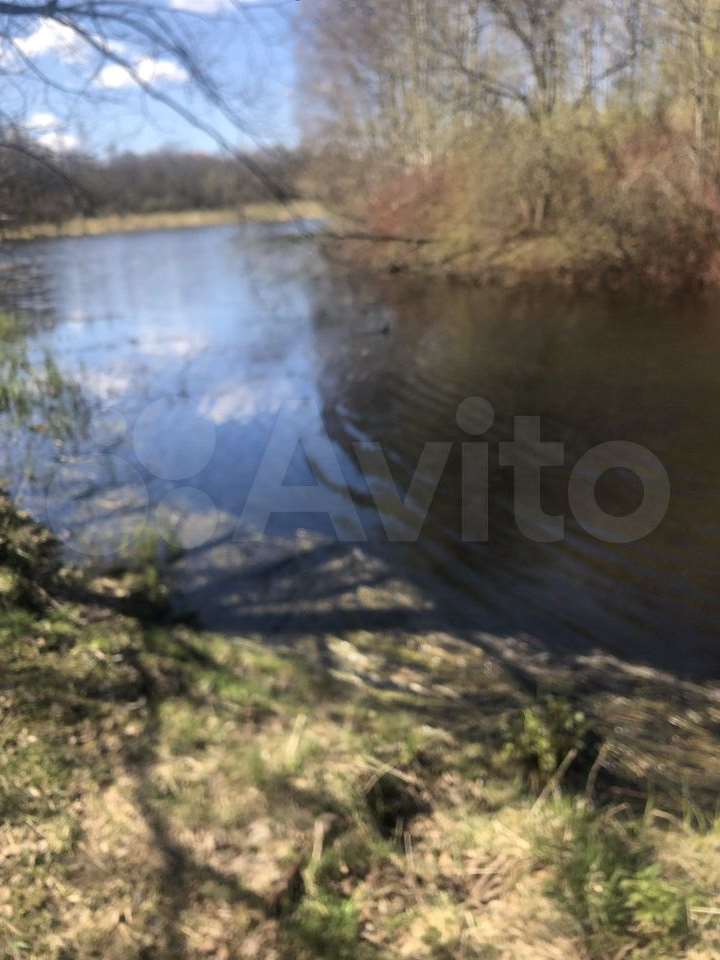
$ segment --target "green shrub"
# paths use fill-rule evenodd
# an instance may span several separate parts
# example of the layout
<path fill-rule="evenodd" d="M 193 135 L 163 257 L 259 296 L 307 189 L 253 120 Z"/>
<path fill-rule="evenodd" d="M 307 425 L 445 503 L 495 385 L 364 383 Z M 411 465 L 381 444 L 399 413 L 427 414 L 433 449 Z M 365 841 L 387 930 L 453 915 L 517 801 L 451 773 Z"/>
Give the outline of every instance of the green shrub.
<path fill-rule="evenodd" d="M 294 915 L 291 928 L 293 940 L 300 946 L 308 950 L 313 957 L 326 957 L 335 960 L 349 960 L 359 956 L 359 941 L 360 923 L 356 907 L 350 900 L 326 894 L 315 897 L 305 897 Z"/>
<path fill-rule="evenodd" d="M 688 897 L 680 890 L 663 879 L 658 864 L 652 864 L 623 881 L 623 891 L 632 914 L 635 931 L 642 938 L 655 943 L 672 943 L 686 938 L 688 934 Z"/>
<path fill-rule="evenodd" d="M 580 751 L 586 746 L 589 729 L 589 725 L 585 715 L 565 699 L 550 696 L 535 704 L 525 708 L 507 724 L 505 731 L 505 744 L 502 754 L 503 759 L 520 763 L 530 783 L 538 787 L 550 779 L 569 752 L 574 749 Z"/>
<path fill-rule="evenodd" d="M 689 894 L 687 890 L 663 877 L 659 865 L 653 862 L 654 852 L 638 826 L 625 825 L 607 817 L 594 817 L 576 809 L 558 838 L 540 841 L 542 855 L 555 872 L 549 890 L 579 922 L 586 933 L 591 956 L 603 957 L 613 953 L 630 940 L 656 956 L 673 955 L 689 937 L 688 918 Z"/>

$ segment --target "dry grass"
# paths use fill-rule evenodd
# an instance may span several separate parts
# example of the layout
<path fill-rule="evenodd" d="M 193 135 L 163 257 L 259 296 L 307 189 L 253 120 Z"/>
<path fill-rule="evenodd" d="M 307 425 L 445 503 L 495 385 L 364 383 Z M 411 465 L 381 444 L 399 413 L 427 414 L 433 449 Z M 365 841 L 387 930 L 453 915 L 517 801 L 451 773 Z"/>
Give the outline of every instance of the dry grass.
<path fill-rule="evenodd" d="M 313 637 L 289 650 L 248 639 L 215 637 L 157 621 L 161 611 L 135 616 L 131 578 L 80 583 L 51 573 L 49 538 L 4 507 L 0 566 L 14 570 L 0 601 L 2 751 L 0 765 L 0 955 L 9 958 L 257 958 L 282 960 L 407 957 L 415 960 L 655 957 L 696 960 L 717 955 L 720 835 L 711 818 L 699 824 L 655 809 L 652 815 L 627 803 L 593 804 L 580 792 L 557 784 L 539 800 L 525 786 L 521 765 L 507 760 L 508 720 L 523 702 L 538 720 L 519 741 L 528 757 L 553 735 L 541 705 L 529 706 L 492 655 L 442 634 L 396 640 L 363 630 L 329 638 L 322 658 Z M 598 937 L 596 903 L 611 911 L 611 937 Z M 613 830 L 633 839 L 624 845 L 604 843 Z M 31 590 L 25 579 L 39 569 L 46 572 Z M 537 749 L 528 732 L 541 730 Z"/>
<path fill-rule="evenodd" d="M 283 204 L 272 202 L 249 204 L 243 207 L 241 211 L 241 219 L 246 222 L 263 223 L 285 223 L 297 220 L 326 220 L 328 215 L 326 210 L 320 203 L 310 200 L 296 200 Z"/>
<path fill-rule="evenodd" d="M 28 240 L 42 238 L 96 236 L 110 234 L 185 229 L 245 222 L 254 223 L 272 223 L 289 222 L 299 219 L 323 219 L 325 215 L 322 206 L 312 201 L 294 201 L 284 205 L 277 203 L 261 203 L 249 204 L 237 209 L 201 210 L 114 215 L 91 217 L 78 217 L 59 223 L 38 223 L 17 229 L 9 228 L 2 231 L 2 240 Z"/>
<path fill-rule="evenodd" d="M 3 240 L 28 240 L 42 238 L 98 236 L 98 235 L 179 229 L 237 223 L 240 218 L 239 211 L 232 209 L 224 210 L 198 210 L 174 212 L 139 214 L 113 215 L 93 217 L 78 217 L 56 224 L 44 223 L 32 224 L 17 230 L 9 229 L 3 231 Z"/>

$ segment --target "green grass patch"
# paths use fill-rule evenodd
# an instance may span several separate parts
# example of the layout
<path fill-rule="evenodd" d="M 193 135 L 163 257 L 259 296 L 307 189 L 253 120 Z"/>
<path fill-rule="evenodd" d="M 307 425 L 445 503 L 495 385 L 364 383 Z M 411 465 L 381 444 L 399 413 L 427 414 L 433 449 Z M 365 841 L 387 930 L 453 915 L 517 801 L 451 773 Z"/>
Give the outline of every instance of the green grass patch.
<path fill-rule="evenodd" d="M 360 942 L 360 923 L 357 909 L 352 900 L 327 894 L 304 898 L 289 924 L 289 940 L 300 957 L 316 957 L 331 960 L 368 960 L 373 955 L 368 945 Z"/>
<path fill-rule="evenodd" d="M 502 760 L 518 764 L 532 787 L 536 789 L 550 779 L 571 751 L 578 754 L 587 747 L 590 729 L 586 715 L 568 700 L 554 696 L 549 696 L 523 708 L 505 724 L 504 736 L 505 742 L 501 756 Z"/>
<path fill-rule="evenodd" d="M 655 850 L 645 834 L 642 823 L 601 814 L 594 814 L 576 807 L 570 807 L 556 835 L 538 840 L 538 847 L 542 859 L 551 866 L 554 874 L 550 887 L 551 892 L 579 922 L 585 932 L 591 956 L 600 958 L 615 955 L 625 945 L 633 943 L 649 956 L 676 957 L 688 943 L 690 936 L 690 906 L 699 896 L 686 879 L 670 878 L 664 875 L 655 858 Z"/>

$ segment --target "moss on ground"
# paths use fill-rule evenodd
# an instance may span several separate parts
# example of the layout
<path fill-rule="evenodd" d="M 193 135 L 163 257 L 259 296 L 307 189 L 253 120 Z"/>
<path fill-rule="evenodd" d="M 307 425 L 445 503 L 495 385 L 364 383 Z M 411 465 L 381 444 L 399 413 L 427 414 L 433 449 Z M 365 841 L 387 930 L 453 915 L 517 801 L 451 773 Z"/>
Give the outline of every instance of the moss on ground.
<path fill-rule="evenodd" d="M 2 503 L 0 553 L 0 640 L 5 663 L 0 686 L 0 953 L 7 958 L 304 958 L 594 958 L 627 957 L 710 958 L 719 952 L 720 829 L 711 814 L 684 817 L 636 799 L 638 790 L 612 794 L 619 778 L 604 783 L 591 756 L 577 784 L 561 764 L 573 750 L 580 759 L 591 717 L 553 697 L 527 702 L 491 655 L 447 637 L 424 637 L 401 645 L 366 631 L 328 640 L 332 666 L 313 643 L 271 648 L 255 639 L 212 636 L 163 619 L 162 606 L 138 600 L 131 576 L 89 580 L 55 569 L 53 544 L 44 532 Z"/>

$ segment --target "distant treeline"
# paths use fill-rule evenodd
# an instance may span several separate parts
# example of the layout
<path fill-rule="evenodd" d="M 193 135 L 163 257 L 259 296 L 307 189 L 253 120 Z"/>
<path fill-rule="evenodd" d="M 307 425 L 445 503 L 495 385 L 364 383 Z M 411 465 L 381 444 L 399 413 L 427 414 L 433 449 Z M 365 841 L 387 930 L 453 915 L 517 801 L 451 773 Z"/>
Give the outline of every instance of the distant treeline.
<path fill-rule="evenodd" d="M 241 158 L 166 149 L 144 154 L 124 152 L 103 159 L 79 153 L 53 154 L 17 137 L 5 140 L 0 151 L 0 217 L 3 224 L 10 227 L 43 222 L 59 224 L 73 216 L 221 209 L 269 199 L 267 183 L 271 184 L 276 195 L 292 198 L 296 195 L 296 183 L 302 164 L 301 153 L 280 148 L 252 156 L 250 166 L 262 169 L 265 183 L 260 183 Z"/>

